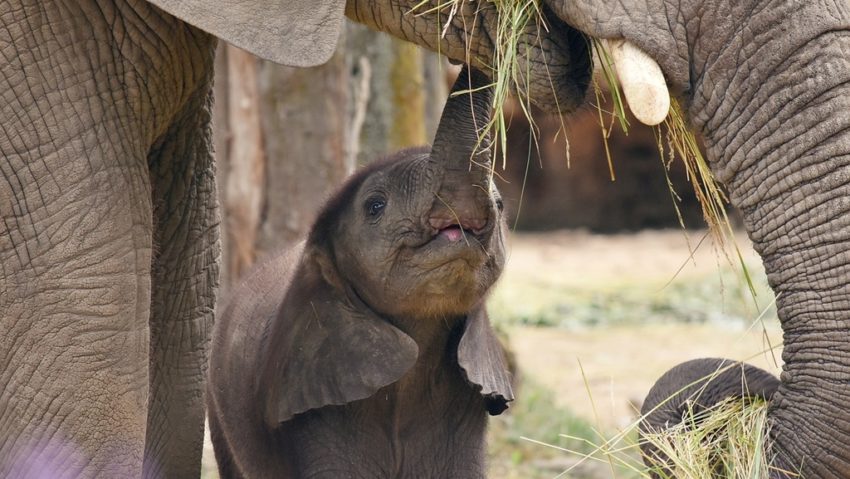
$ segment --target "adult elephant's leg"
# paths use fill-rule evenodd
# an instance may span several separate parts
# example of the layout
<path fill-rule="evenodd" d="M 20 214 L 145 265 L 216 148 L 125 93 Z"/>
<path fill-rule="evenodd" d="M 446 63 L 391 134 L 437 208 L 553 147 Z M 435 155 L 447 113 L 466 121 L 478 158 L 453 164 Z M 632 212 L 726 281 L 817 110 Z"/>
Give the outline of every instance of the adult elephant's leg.
<path fill-rule="evenodd" d="M 148 381 L 150 278 L 152 223 L 146 153 L 124 128 L 131 122 L 114 64 L 97 63 L 110 52 L 95 41 L 106 23 L 94 21 L 81 9 L 64 10 L 56 5 L 36 3 L 0 8 L 0 477 L 18 478 L 139 477 L 145 436 Z"/>
<path fill-rule="evenodd" d="M 103 474 L 130 478 L 140 473 L 145 431 L 148 371 L 148 319 L 150 299 L 151 221 L 147 179 L 142 156 L 125 156 L 121 164 L 108 163 L 105 150 L 82 155 L 88 133 L 86 140 L 39 144 L 26 151 L 4 141 L 0 148 L 4 157 L 0 163 L 0 265 L 0 385 L 0 477 L 85 477 Z M 9 116 L 3 114 L 0 121 L 9 132 Z M 27 116 L 37 125 L 40 120 Z"/>
<path fill-rule="evenodd" d="M 154 197 L 155 251 L 151 324 L 150 402 L 145 457 L 145 477 L 199 477 L 204 427 L 204 380 L 207 361 L 207 347 L 213 323 L 215 291 L 218 281 L 218 216 L 211 148 L 210 117 L 210 82 L 206 82 L 152 151 L 149 158 Z M 211 80 L 213 51 L 210 47 L 207 58 Z"/>
<path fill-rule="evenodd" d="M 168 131 L 208 82 L 213 39 L 141 1 L 97 1 L 53 2 L 32 0 L 0 12 L 0 270 L 0 452 L 0 477 L 141 477 L 148 419 L 152 240 L 154 231 L 148 163 L 151 146 Z M 187 410 L 200 411 L 200 397 Z M 186 165 L 186 173 L 200 174 Z M 186 368 L 202 370 L 193 363 Z"/>

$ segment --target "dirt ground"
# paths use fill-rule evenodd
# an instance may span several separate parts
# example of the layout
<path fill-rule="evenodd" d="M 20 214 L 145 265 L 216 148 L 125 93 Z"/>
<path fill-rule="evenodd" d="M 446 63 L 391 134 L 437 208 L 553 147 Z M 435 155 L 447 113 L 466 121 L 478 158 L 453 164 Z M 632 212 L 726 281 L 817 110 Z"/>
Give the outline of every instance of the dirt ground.
<path fill-rule="evenodd" d="M 601 427 L 621 427 L 634 420 L 633 405 L 639 405 L 654 381 L 669 368 L 685 360 L 701 357 L 722 357 L 747 361 L 771 371 L 779 371 L 781 332 L 774 317 L 762 322 L 711 322 L 698 324 L 671 322 L 631 322 L 600 327 L 571 329 L 512 326 L 507 331 L 522 374 L 556 391 L 557 402 L 594 421 L 594 404 Z M 682 231 L 672 230 L 605 236 L 569 231 L 535 234 L 516 234 L 512 236 L 510 260 L 496 295 L 506 295 L 518 285 L 535 285 L 539 288 L 605 289 L 626 294 L 635 289 L 645 290 L 648 301 L 664 295 L 671 284 L 686 283 L 715 275 L 720 267 L 733 268 L 710 247 L 710 240 L 703 241 L 691 259 L 691 252 L 705 235 L 704 231 L 689 232 L 687 239 Z M 735 240 L 754 276 L 761 274 L 758 257 L 743 234 Z M 759 313 L 753 308 L 750 314 L 754 320 Z M 585 382 L 590 388 L 593 400 L 589 396 Z M 773 346 L 774 355 L 766 352 Z M 764 305 L 768 298 L 759 298 Z"/>
<path fill-rule="evenodd" d="M 704 230 L 689 231 L 677 230 L 650 230 L 634 233 L 606 235 L 593 234 L 583 231 L 564 230 L 559 231 L 536 233 L 513 233 L 510 238 L 510 253 L 505 272 L 504 281 L 509 282 L 518 275 L 532 271 L 538 278 L 570 284 L 605 283 L 629 278 L 642 277 L 653 279 L 661 277 L 671 280 L 681 266 L 686 265 L 679 277 L 712 272 L 717 268 L 718 259 Z M 755 257 L 745 235 L 737 235 L 735 239 L 745 256 Z M 692 249 L 694 261 L 688 262 Z"/>
<path fill-rule="evenodd" d="M 639 408 L 645 395 L 655 381 L 669 368 L 684 361 L 700 357 L 720 357 L 744 360 L 769 370 L 777 369 L 772 357 L 761 353 L 765 348 L 761 331 L 719 330 L 715 325 L 672 325 L 622 326 L 586 331 L 562 331 L 530 327 L 510 329 L 510 341 L 523 375 L 532 378 L 555 392 L 558 404 L 567 408 L 608 430 L 625 427 L 636 418 L 634 408 Z M 778 344 L 778 331 L 772 329 L 771 335 Z"/>
<path fill-rule="evenodd" d="M 687 235 L 678 230 L 602 236 L 575 231 L 512 235 L 507 268 L 490 301 L 495 323 L 508 334 L 522 377 L 553 392 L 557 404 L 605 431 L 616 431 L 635 420 L 635 411 L 656 378 L 672 366 L 689 359 L 710 356 L 746 360 L 772 371 L 778 371 L 781 333 L 775 319 L 755 320 L 771 298 L 763 293 L 751 310 L 725 302 L 749 304 L 741 282 L 723 280 L 719 288 L 706 281 L 718 275 L 720 270 L 739 271 L 741 267 L 731 266 L 710 246 L 711 240 L 700 243 L 706 232 L 696 231 Z M 599 314 L 601 323 L 542 327 L 515 320 L 520 317 L 575 315 L 577 311 L 587 316 L 582 301 L 594 302 L 590 315 Z M 735 239 L 756 283 L 764 283 L 760 262 L 743 235 Z M 716 308 L 707 321 L 677 322 L 680 311 L 708 308 Z M 204 460 L 205 478 L 216 477 L 211 447 L 207 441 Z M 659 305 L 646 320 L 634 319 L 633 310 L 644 303 Z M 493 478 L 530 477 L 524 473 L 494 473 Z M 631 299 L 618 309 L 605 306 L 626 297 Z M 693 295 L 708 298 L 707 302 L 687 303 Z M 537 475 L 533 477 L 551 477 L 556 473 Z M 596 296 L 599 291 L 606 292 L 601 300 Z M 745 320 L 731 318 L 731 311 Z M 564 475 L 560 477 L 608 477 Z M 770 344 L 775 354 L 767 353 Z"/>

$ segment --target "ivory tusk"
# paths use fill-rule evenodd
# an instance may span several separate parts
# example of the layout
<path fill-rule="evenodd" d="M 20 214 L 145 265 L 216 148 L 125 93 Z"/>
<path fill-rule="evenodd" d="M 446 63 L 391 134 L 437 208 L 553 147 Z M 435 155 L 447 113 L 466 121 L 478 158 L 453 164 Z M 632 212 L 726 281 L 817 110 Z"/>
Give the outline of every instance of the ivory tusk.
<path fill-rule="evenodd" d="M 670 97 L 663 74 L 659 66 L 652 58 L 630 42 L 622 39 L 602 39 L 609 52 L 628 106 L 638 121 L 644 124 L 652 126 L 661 123 L 667 116 L 670 105 Z"/>

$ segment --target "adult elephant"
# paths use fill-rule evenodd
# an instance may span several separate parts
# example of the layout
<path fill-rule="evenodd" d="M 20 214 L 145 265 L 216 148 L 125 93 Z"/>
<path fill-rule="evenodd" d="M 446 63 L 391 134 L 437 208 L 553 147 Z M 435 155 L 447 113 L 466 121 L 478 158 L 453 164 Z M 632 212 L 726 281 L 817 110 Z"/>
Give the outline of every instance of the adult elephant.
<path fill-rule="evenodd" d="M 850 4 L 844 1 L 806 0 L 738 0 L 734 1 L 656 0 L 625 2 L 617 0 L 552 0 L 550 5 L 560 17 L 587 34 L 599 37 L 624 37 L 651 55 L 660 65 L 672 89 L 684 98 L 690 124 L 703 135 L 712 172 L 727 186 L 732 203 L 741 209 L 748 234 L 764 262 L 770 284 L 777 294 L 777 309 L 784 333 L 783 371 L 769 410 L 771 456 L 777 469 L 800 472 L 807 478 L 850 478 L 850 303 L 850 115 Z"/>
<path fill-rule="evenodd" d="M 492 63 L 495 15 L 492 2 L 463 2 L 452 16 L 447 9 L 424 15 L 405 14 L 418 0 L 280 1 L 184 0 L 177 2 L 118 1 L 40 2 L 5 3 L 0 15 L 0 126 L 0 214 L 4 220 L 0 229 L 0 384 L 0 476 L 190 477 L 198 475 L 202 424 L 201 381 L 217 276 L 217 220 L 208 130 L 213 34 L 274 60 L 301 66 L 320 61 L 330 52 L 343 10 L 349 17 L 478 66 Z M 850 118 L 841 114 L 850 108 L 850 4 L 820 0 L 740 0 L 732 2 L 687 0 L 548 0 L 549 28 L 526 30 L 530 94 L 542 105 L 569 107 L 581 102 L 589 74 L 587 43 L 575 31 L 603 38 L 626 38 L 657 60 L 674 92 L 684 98 L 690 123 L 703 134 L 713 171 L 727 185 L 733 202 L 743 211 L 747 230 L 765 262 L 785 332 L 785 370 L 770 413 L 773 454 L 779 467 L 801 470 L 808 477 L 850 477 L 850 420 L 845 405 L 850 399 L 849 278 L 850 268 Z"/>
<path fill-rule="evenodd" d="M 0 282 L 0 477 L 198 477 L 203 433 L 203 381 L 218 278 L 218 217 L 209 124 L 215 35 L 276 61 L 301 66 L 323 62 L 333 52 L 346 3 L 338 0 L 155 1 L 127 0 L 14 0 L 0 4 Z M 374 23 L 404 23 L 404 35 L 463 61 L 468 57 L 479 65 L 493 61 L 490 39 L 497 19 L 491 5 L 479 11 L 468 3 L 452 18 L 445 36 L 439 39 L 437 14 L 402 16 L 403 6 L 373 3 L 364 18 Z M 546 72 L 556 72 L 561 105 L 577 102 L 588 79 L 588 58 L 576 33 L 562 24 L 549 34 L 532 27 L 525 31 L 532 87 L 542 95 L 551 90 Z M 466 27 L 480 37 L 467 39 Z M 542 103 L 557 103 L 551 96 Z"/>

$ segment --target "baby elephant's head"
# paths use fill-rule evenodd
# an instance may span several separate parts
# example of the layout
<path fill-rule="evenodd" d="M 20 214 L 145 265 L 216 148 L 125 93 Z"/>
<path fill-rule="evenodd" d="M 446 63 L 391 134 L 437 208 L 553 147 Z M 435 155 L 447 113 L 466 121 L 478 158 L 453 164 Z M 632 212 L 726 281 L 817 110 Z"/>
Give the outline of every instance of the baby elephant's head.
<path fill-rule="evenodd" d="M 407 150 L 373 164 L 355 175 L 325 208 L 311 233 L 310 243 L 330 253 L 330 264 L 325 269 L 328 279 L 382 315 L 427 318 L 464 315 L 479 303 L 500 274 L 503 266 L 505 229 L 501 198 L 492 181 L 490 141 L 485 133 L 490 117 L 490 81 L 478 71 L 463 69 L 445 107 L 433 147 Z"/>

